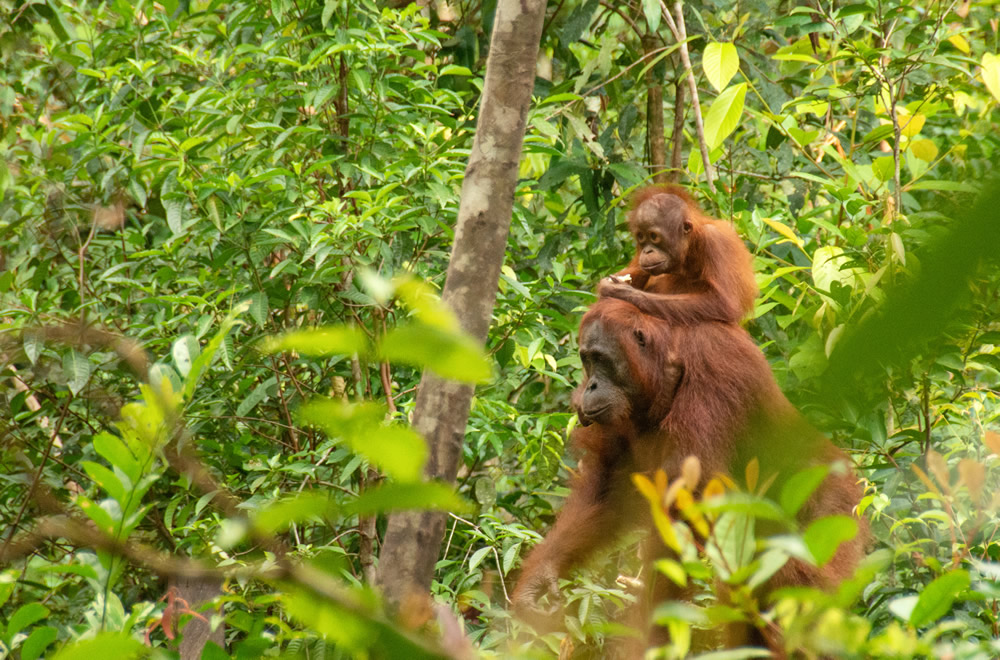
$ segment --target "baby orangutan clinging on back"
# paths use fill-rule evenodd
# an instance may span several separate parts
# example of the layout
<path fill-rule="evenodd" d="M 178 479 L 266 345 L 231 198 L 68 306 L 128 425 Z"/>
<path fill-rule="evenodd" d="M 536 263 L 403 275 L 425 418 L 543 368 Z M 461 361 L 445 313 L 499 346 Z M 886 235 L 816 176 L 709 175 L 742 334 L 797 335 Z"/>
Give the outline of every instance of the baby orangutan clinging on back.
<path fill-rule="evenodd" d="M 639 189 L 632 198 L 627 222 L 638 247 L 635 256 L 626 269 L 600 282 L 598 296 L 617 298 L 633 304 L 642 311 L 674 324 L 687 325 L 709 321 L 737 323 L 753 310 L 757 289 L 752 268 L 752 257 L 740 238 L 728 223 L 705 216 L 698 206 L 682 188 L 675 186 L 655 185 Z"/>

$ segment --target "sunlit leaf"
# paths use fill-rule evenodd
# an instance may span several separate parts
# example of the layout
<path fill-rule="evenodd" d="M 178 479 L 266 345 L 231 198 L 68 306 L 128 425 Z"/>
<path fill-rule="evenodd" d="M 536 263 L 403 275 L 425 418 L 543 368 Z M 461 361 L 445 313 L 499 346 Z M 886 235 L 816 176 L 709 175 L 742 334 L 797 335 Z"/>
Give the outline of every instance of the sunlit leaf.
<path fill-rule="evenodd" d="M 654 562 L 654 566 L 659 572 L 664 574 L 674 583 L 681 587 L 687 586 L 687 573 L 679 562 L 671 559 L 659 559 Z"/>
<path fill-rule="evenodd" d="M 706 45 L 702 57 L 702 62 L 706 77 L 716 90 L 721 92 L 726 86 L 739 69 L 739 57 L 736 46 L 729 42 L 713 42 Z"/>
<path fill-rule="evenodd" d="M 948 37 L 947 40 L 949 42 L 959 50 L 967 55 L 971 53 L 971 49 L 969 43 L 962 35 L 955 34 Z"/>
<path fill-rule="evenodd" d="M 353 451 L 365 457 L 384 472 L 402 481 L 417 481 L 420 477 L 427 454 L 426 443 L 420 435 L 408 427 L 384 423 L 385 408 L 374 403 L 356 404 L 333 400 L 315 399 L 301 407 L 300 416 L 303 421 L 321 427 L 330 437 L 340 439 Z"/>
<path fill-rule="evenodd" d="M 704 127 L 706 141 L 710 150 L 714 150 L 739 126 L 743 111 L 747 86 L 745 82 L 728 88 L 722 92 L 712 104 L 705 118 Z"/>
<path fill-rule="evenodd" d="M 425 282 L 414 277 L 394 279 L 396 296 L 411 310 L 419 321 L 426 325 L 450 332 L 459 332 L 460 325 L 453 311 L 441 299 L 435 290 Z"/>
<path fill-rule="evenodd" d="M 110 470 L 102 465 L 89 461 L 82 461 L 81 465 L 89 477 L 105 491 L 109 496 L 121 503 L 125 503 L 125 489 L 115 474 Z"/>
<path fill-rule="evenodd" d="M 272 353 L 284 351 L 295 351 L 303 355 L 316 356 L 363 354 L 367 352 L 367 340 L 361 330 L 353 326 L 329 326 L 307 330 L 294 331 L 285 334 L 266 338 L 258 345 L 264 353 Z"/>
<path fill-rule="evenodd" d="M 780 221 L 765 217 L 760 219 L 766 224 L 782 236 L 784 240 L 779 241 L 779 243 L 790 242 L 801 248 L 804 246 L 804 241 L 789 227 Z"/>
<path fill-rule="evenodd" d="M 380 357 L 390 362 L 398 362 L 418 367 L 427 367 L 443 378 L 462 382 L 477 383 L 485 382 L 490 378 L 491 372 L 482 350 L 472 338 L 460 332 L 449 332 L 437 327 L 415 323 L 395 328 L 386 334 L 379 346 Z"/>
<path fill-rule="evenodd" d="M 932 162 L 937 156 L 939 152 L 937 147 L 933 141 L 929 139 L 921 139 L 910 142 L 909 150 L 915 157 L 925 162 Z"/>
<path fill-rule="evenodd" d="M 58 632 L 56 628 L 51 626 L 38 626 L 33 629 L 27 639 L 21 644 L 20 651 L 20 656 L 21 660 L 35 660 L 40 657 L 47 647 L 53 643 L 57 638 Z"/>
<path fill-rule="evenodd" d="M 138 481 L 141 475 L 141 466 L 131 451 L 121 439 L 107 432 L 102 432 L 93 437 L 94 449 L 108 462 L 119 469 L 134 483 Z"/>
<path fill-rule="evenodd" d="M 303 522 L 312 519 L 319 519 L 333 515 L 335 508 L 328 493 L 317 491 L 307 491 L 276 502 L 257 512 L 253 517 L 253 524 L 261 532 L 265 534 L 272 534 L 284 531 L 290 524 Z"/>
<path fill-rule="evenodd" d="M 183 335 L 174 342 L 171 351 L 175 366 L 180 375 L 184 378 L 190 372 L 193 361 L 200 355 L 200 347 L 197 340 L 191 335 Z"/>
<path fill-rule="evenodd" d="M 116 658 L 124 660 L 147 655 L 149 649 L 126 633 L 101 632 L 93 638 L 71 643 L 52 656 L 52 660 L 93 660 L 97 658 Z"/>
<path fill-rule="evenodd" d="M 1000 103 L 1000 56 L 988 52 L 983 54 L 981 62 L 981 74 L 983 81 L 987 88 L 996 100 Z"/>
<path fill-rule="evenodd" d="M 642 0 L 643 13 L 646 20 L 647 26 L 649 33 L 655 34 L 659 28 L 661 20 L 661 8 L 658 0 Z"/>
<path fill-rule="evenodd" d="M 344 506 L 344 513 L 348 515 L 370 515 L 387 512 L 409 510 L 435 510 L 459 513 L 469 510 L 469 505 L 448 485 L 436 482 L 402 484 L 388 483 L 366 491 L 357 498 Z"/>
<path fill-rule="evenodd" d="M 926 115 L 919 113 L 912 115 L 902 114 L 897 118 L 900 125 L 901 136 L 912 137 L 918 134 L 926 122 Z"/>

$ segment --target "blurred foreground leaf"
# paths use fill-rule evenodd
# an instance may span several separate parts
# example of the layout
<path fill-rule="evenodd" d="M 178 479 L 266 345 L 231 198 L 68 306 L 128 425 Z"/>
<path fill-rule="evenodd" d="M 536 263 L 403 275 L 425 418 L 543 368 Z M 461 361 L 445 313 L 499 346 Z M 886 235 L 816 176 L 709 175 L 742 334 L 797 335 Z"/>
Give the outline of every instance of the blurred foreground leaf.
<path fill-rule="evenodd" d="M 838 342 L 823 378 L 820 393 L 820 400 L 841 399 L 856 400 L 863 396 L 864 385 L 880 381 L 884 367 L 908 361 L 946 328 L 955 310 L 969 299 L 968 283 L 982 264 L 996 262 L 1000 255 L 1000 182 L 994 179 L 983 183 L 984 192 L 971 209 L 956 220 L 950 232 L 917 252 L 921 260 L 921 270 L 914 279 L 891 290 L 879 311 L 862 322 Z"/>

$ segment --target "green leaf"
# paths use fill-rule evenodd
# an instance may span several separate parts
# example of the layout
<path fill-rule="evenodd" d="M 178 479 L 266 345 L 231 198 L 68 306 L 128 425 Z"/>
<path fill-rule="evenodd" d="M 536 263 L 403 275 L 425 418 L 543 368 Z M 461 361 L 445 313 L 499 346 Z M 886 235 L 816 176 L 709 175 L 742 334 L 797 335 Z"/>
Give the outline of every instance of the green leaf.
<path fill-rule="evenodd" d="M 835 515 L 818 519 L 811 523 L 803 534 L 803 540 L 819 566 L 825 565 L 835 554 L 841 543 L 852 539 L 857 535 L 858 529 L 857 521 L 850 516 L 842 515 Z"/>
<path fill-rule="evenodd" d="M 479 565 L 491 552 L 492 548 L 489 546 L 482 548 L 473 553 L 469 560 L 468 571 L 470 572 L 474 571 Z"/>
<path fill-rule="evenodd" d="M 76 396 L 86 386 L 89 380 L 91 372 L 91 365 L 87 357 L 74 350 L 70 350 L 63 356 L 63 369 L 68 379 L 67 385 L 71 392 Z"/>
<path fill-rule="evenodd" d="M 259 292 L 251 296 L 249 309 L 251 316 L 256 320 L 258 327 L 264 327 L 268 318 L 269 307 L 267 293 Z"/>
<path fill-rule="evenodd" d="M 337 599 L 325 598 L 313 591 L 303 588 L 294 588 L 282 595 L 282 606 L 291 616 L 327 638 L 338 646 L 348 651 L 347 657 L 404 658 L 408 660 L 441 660 L 444 656 L 430 651 L 405 633 L 402 628 L 375 618 L 375 608 L 367 594 L 358 590 L 344 590 Z"/>
<path fill-rule="evenodd" d="M 874 159 L 872 163 L 872 168 L 874 173 L 879 180 L 884 182 L 892 180 L 895 175 L 895 162 L 893 156 L 885 156 Z"/>
<path fill-rule="evenodd" d="M 741 83 L 727 89 L 718 96 L 711 106 L 705 119 L 705 138 L 709 149 L 713 150 L 721 145 L 726 138 L 739 126 L 744 107 L 744 103 L 747 87 L 747 83 Z"/>
<path fill-rule="evenodd" d="M 112 498 L 124 507 L 126 495 L 126 490 L 122 483 L 112 471 L 100 464 L 89 461 L 82 461 L 81 465 L 90 478 L 107 493 Z"/>
<path fill-rule="evenodd" d="M 172 355 L 174 363 L 181 377 L 186 377 L 190 372 L 193 361 L 200 355 L 200 347 L 196 338 L 191 334 L 181 336 L 172 344 Z"/>
<path fill-rule="evenodd" d="M 649 33 L 656 33 L 659 28 L 662 16 L 659 0 L 642 0 L 642 6 Z"/>
<path fill-rule="evenodd" d="M 149 649 L 126 633 L 117 633 L 105 632 L 99 633 L 96 637 L 67 645 L 52 657 L 52 660 L 94 660 L 94 658 L 114 658 L 124 660 L 135 657 L 145 656 Z"/>
<path fill-rule="evenodd" d="M 472 71 L 466 67 L 453 64 L 449 64 L 442 67 L 439 72 L 439 76 L 451 75 L 460 76 L 472 76 Z"/>
<path fill-rule="evenodd" d="M 156 363 L 149 368 L 148 375 L 149 383 L 156 388 L 163 389 L 167 383 L 173 392 L 180 392 L 182 389 L 182 381 L 173 368 L 168 365 L 161 363 Z"/>
<path fill-rule="evenodd" d="M 95 451 L 112 465 L 119 469 L 135 484 L 141 476 L 141 466 L 124 442 L 119 438 L 107 432 L 102 432 L 94 437 L 93 442 Z"/>
<path fill-rule="evenodd" d="M 366 354 L 368 346 L 366 337 L 361 330 L 353 326 L 329 326 L 310 330 L 295 331 L 281 335 L 266 338 L 258 345 L 261 351 L 268 353 L 284 351 L 295 351 L 303 355 L 318 356 Z"/>
<path fill-rule="evenodd" d="M 57 639 L 58 633 L 56 628 L 49 626 L 40 626 L 33 629 L 28 637 L 22 644 L 20 650 L 20 656 L 21 660 L 35 660 L 40 657 L 47 647 Z"/>
<path fill-rule="evenodd" d="M 983 54 L 981 62 L 981 75 L 985 85 L 996 101 L 1000 102 L 1000 56 L 988 52 Z"/>
<path fill-rule="evenodd" d="M 114 528 L 114 521 L 108 512 L 86 497 L 82 495 L 77 495 L 75 499 L 76 504 L 83 512 L 101 531 L 109 534 L 113 532 Z"/>
<path fill-rule="evenodd" d="M 819 465 L 799 471 L 790 477 L 783 485 L 780 497 L 781 506 L 788 514 L 794 516 L 825 478 L 830 468 L 826 465 Z"/>
<path fill-rule="evenodd" d="M 920 594 L 914 607 L 909 617 L 909 623 L 916 628 L 920 628 L 935 622 L 949 612 L 957 595 L 970 587 L 970 577 L 968 572 L 964 570 L 955 570 L 936 578 L 926 586 Z"/>
<path fill-rule="evenodd" d="M 370 515 L 392 511 L 413 510 L 438 510 L 458 513 L 469 510 L 468 504 L 448 485 L 436 482 L 397 484 L 391 483 L 382 485 L 367 491 L 344 507 L 344 512 L 349 515 Z"/>
<path fill-rule="evenodd" d="M 220 348 L 224 350 L 224 345 L 230 331 L 237 321 L 237 317 L 245 311 L 249 304 L 247 301 L 236 306 L 222 323 L 221 327 L 193 362 L 190 370 L 185 379 L 183 393 L 185 400 L 190 400 L 204 371 L 210 366 Z"/>
<path fill-rule="evenodd" d="M 402 482 L 412 482 L 420 479 L 427 454 L 426 443 L 420 435 L 408 427 L 396 424 L 390 425 L 384 424 L 385 411 L 382 406 L 371 404 L 352 404 L 340 401 L 316 399 L 304 405 L 299 413 L 302 421 L 321 427 L 331 438 L 339 438 L 356 453 L 362 455 L 383 471 Z"/>
<path fill-rule="evenodd" d="M 457 331 L 447 331 L 439 328 L 418 323 L 395 328 L 385 335 L 379 347 L 379 354 L 383 360 L 399 362 L 413 366 L 429 368 L 443 378 L 462 382 L 475 383 L 487 382 L 491 375 L 490 367 L 480 346 L 469 336 Z"/>
<path fill-rule="evenodd" d="M 254 526 L 261 532 L 268 535 L 282 532 L 288 528 L 291 523 L 296 523 L 316 518 L 332 517 L 335 511 L 335 507 L 328 493 L 317 491 L 307 491 L 285 499 L 280 500 L 257 512 L 253 519 Z"/>
<path fill-rule="evenodd" d="M 49 615 L 49 610 L 40 603 L 35 602 L 26 604 L 18 608 L 10 618 L 7 625 L 6 632 L 6 640 L 8 646 L 15 635 L 24 630 L 33 624 L 45 618 Z"/>
<path fill-rule="evenodd" d="M 407 307 L 413 311 L 416 318 L 423 324 L 446 331 L 455 332 L 459 331 L 461 327 L 452 309 L 444 303 L 434 290 L 426 283 L 414 277 L 395 278 L 392 283 L 396 295 Z"/>
<path fill-rule="evenodd" d="M 0 606 L 4 605 L 10 597 L 17 583 L 19 574 L 10 568 L 9 570 L 0 573 Z"/>
<path fill-rule="evenodd" d="M 928 139 L 921 139 L 912 141 L 909 148 L 914 157 L 929 163 L 933 161 L 938 156 L 938 148 L 932 140 Z"/>
<path fill-rule="evenodd" d="M 939 180 L 926 180 L 926 179 L 908 185 L 906 189 L 913 190 L 931 190 L 953 192 L 976 192 L 977 188 L 974 184 L 963 182 Z"/>
<path fill-rule="evenodd" d="M 706 554 L 711 560 L 716 571 L 725 579 L 750 563 L 753 557 L 756 545 L 755 534 L 755 519 L 750 515 L 741 513 L 725 512 L 716 521 L 710 541 L 706 546 Z"/>
<path fill-rule="evenodd" d="M 706 45 L 702 58 L 702 63 L 707 79 L 719 93 L 723 90 L 739 69 L 739 57 L 736 46 L 729 42 L 712 42 Z"/>

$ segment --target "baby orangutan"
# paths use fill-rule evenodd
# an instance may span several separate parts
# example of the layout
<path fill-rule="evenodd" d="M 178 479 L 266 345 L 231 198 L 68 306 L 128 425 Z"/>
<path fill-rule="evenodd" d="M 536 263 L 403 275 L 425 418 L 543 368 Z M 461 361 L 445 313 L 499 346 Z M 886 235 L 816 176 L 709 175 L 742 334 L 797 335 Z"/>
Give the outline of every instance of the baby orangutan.
<path fill-rule="evenodd" d="M 707 217 L 684 190 L 677 186 L 655 185 L 639 189 L 632 198 L 627 222 L 638 247 L 635 256 L 626 269 L 601 281 L 598 288 L 599 297 L 617 298 L 633 304 L 642 311 L 671 323 L 688 325 L 709 321 L 736 323 L 753 310 L 757 289 L 752 268 L 752 256 L 729 223 Z"/>

